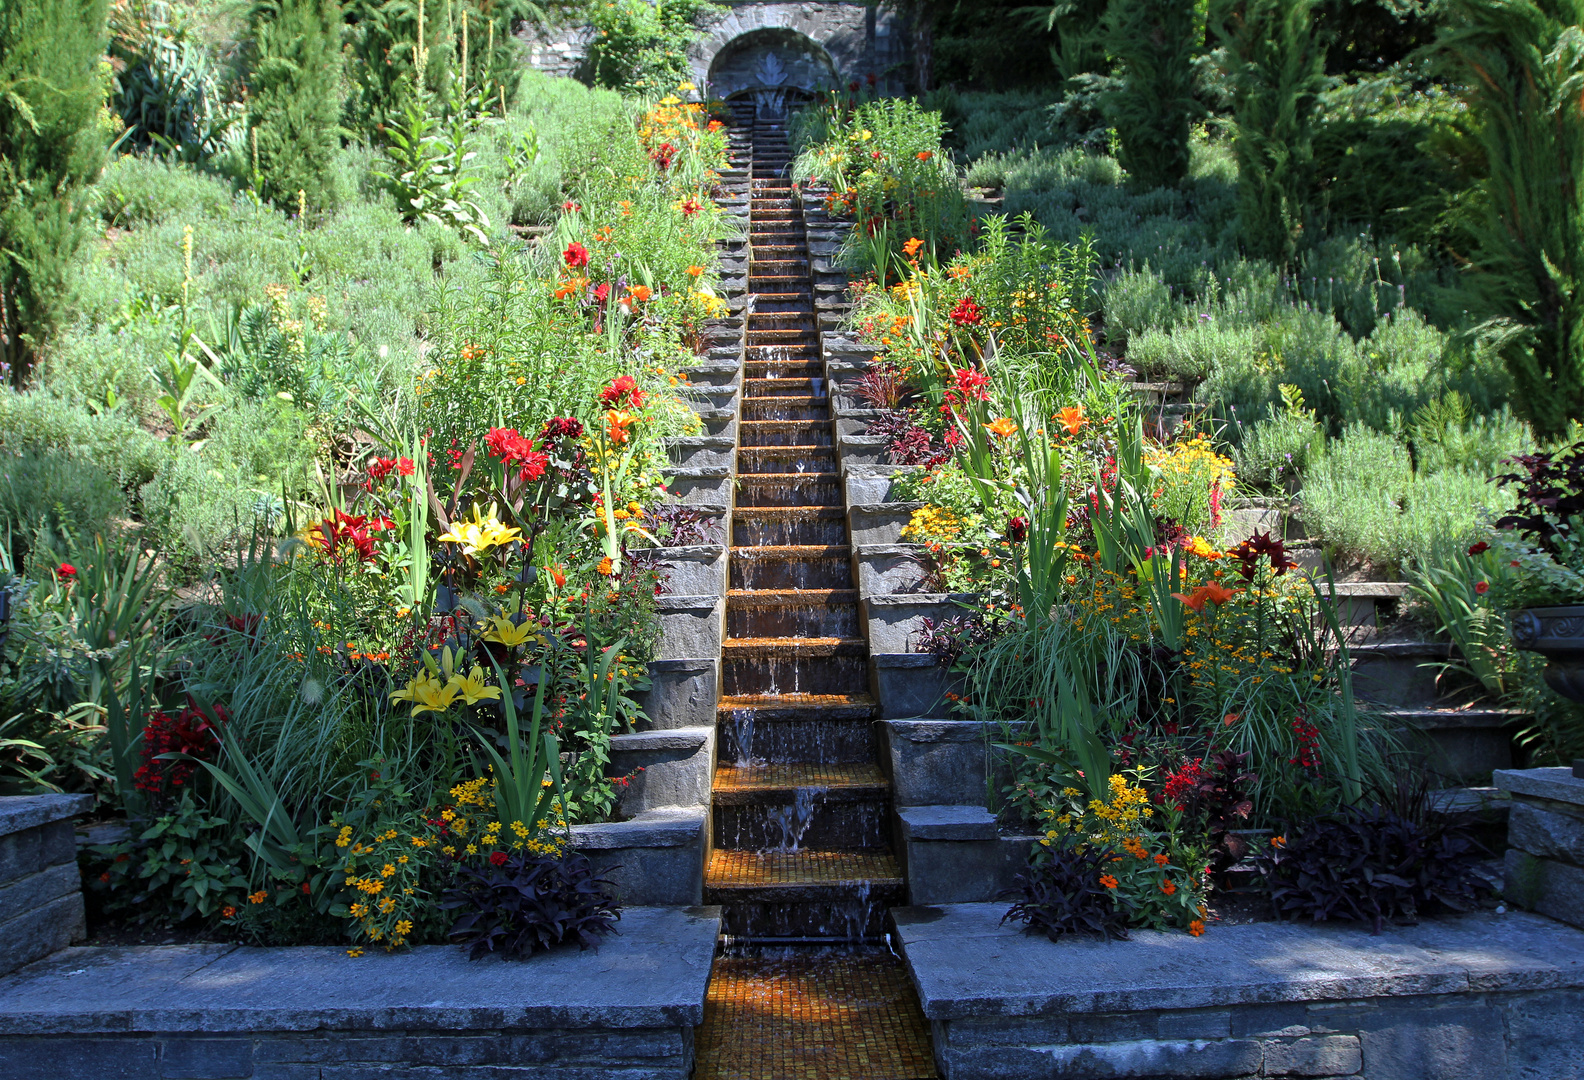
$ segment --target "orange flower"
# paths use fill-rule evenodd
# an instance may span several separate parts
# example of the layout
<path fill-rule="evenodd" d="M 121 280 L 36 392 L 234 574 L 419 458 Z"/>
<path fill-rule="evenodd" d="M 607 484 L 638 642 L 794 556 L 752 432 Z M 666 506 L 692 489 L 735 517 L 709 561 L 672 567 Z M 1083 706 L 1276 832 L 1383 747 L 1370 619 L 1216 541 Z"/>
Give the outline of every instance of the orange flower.
<path fill-rule="evenodd" d="M 1276 848 L 1284 848 L 1286 843 L 1284 836 L 1273 836 L 1270 841 L 1272 846 Z"/>
<path fill-rule="evenodd" d="M 705 268 L 703 266 L 693 265 L 688 267 L 686 272 L 691 276 L 696 278 L 700 276 L 705 272 Z"/>
<path fill-rule="evenodd" d="M 559 564 L 553 567 L 545 567 L 548 573 L 557 588 L 565 587 L 566 582 L 566 576 L 564 572 L 564 567 Z"/>
<path fill-rule="evenodd" d="M 611 557 L 607 556 L 602 559 L 597 568 L 597 572 L 603 576 L 610 576 L 613 571 L 613 566 Z"/>
<path fill-rule="evenodd" d="M 925 150 L 926 151 L 921 151 L 916 154 L 916 158 L 920 161 L 929 161 L 933 155 L 931 151 Z"/>
<path fill-rule="evenodd" d="M 1054 417 L 1067 431 L 1071 435 L 1076 435 L 1086 422 L 1084 408 L 1080 405 L 1062 408 Z"/>
<path fill-rule="evenodd" d="M 997 419 L 986 425 L 987 430 L 993 435 L 1004 438 L 1009 437 L 1018 431 L 1017 426 L 1010 418 L 1003 417 Z"/>
<path fill-rule="evenodd" d="M 639 303 L 647 302 L 651 297 L 651 291 L 648 287 L 641 285 L 634 285 L 629 288 L 629 294 L 632 299 Z"/>
<path fill-rule="evenodd" d="M 1177 890 L 1177 886 L 1168 878 L 1162 882 L 1160 888 L 1165 895 L 1170 896 L 1174 894 Z"/>
<path fill-rule="evenodd" d="M 1229 713 L 1224 716 L 1223 721 L 1223 726 L 1230 726 L 1236 723 L 1240 718 L 1240 714 L 1234 713 Z"/>
<path fill-rule="evenodd" d="M 1155 864 L 1159 866 L 1164 866 L 1168 864 L 1169 860 L 1167 856 L 1163 854 L 1158 854 L 1153 857 Z"/>
<path fill-rule="evenodd" d="M 223 918 L 228 919 L 232 918 L 236 913 L 237 909 L 233 906 L 227 905 L 220 910 Z"/>
<path fill-rule="evenodd" d="M 909 259 L 915 258 L 923 245 L 923 241 L 915 237 L 909 239 L 903 246 L 903 251 Z"/>
<path fill-rule="evenodd" d="M 1115 889 L 1118 885 L 1118 879 L 1112 875 L 1106 874 L 1099 877 L 1099 883 L 1108 889 Z"/>
<path fill-rule="evenodd" d="M 1196 937 L 1203 935 L 1205 927 L 1205 922 L 1201 919 L 1197 919 L 1190 922 L 1188 929 L 1189 934 Z"/>
<path fill-rule="evenodd" d="M 589 279 L 582 277 L 571 277 L 564 280 L 556 290 L 554 295 L 560 300 L 579 292 L 589 284 Z"/>
<path fill-rule="evenodd" d="M 1196 587 L 1189 595 L 1177 593 L 1170 594 L 1196 612 L 1202 612 L 1207 601 L 1218 607 L 1235 595 L 1239 590 L 1227 589 L 1212 583 Z"/>
<path fill-rule="evenodd" d="M 627 428 L 631 426 L 635 418 L 632 414 L 615 410 L 607 413 L 608 421 L 608 438 L 612 444 L 621 445 L 626 443 L 629 436 Z"/>

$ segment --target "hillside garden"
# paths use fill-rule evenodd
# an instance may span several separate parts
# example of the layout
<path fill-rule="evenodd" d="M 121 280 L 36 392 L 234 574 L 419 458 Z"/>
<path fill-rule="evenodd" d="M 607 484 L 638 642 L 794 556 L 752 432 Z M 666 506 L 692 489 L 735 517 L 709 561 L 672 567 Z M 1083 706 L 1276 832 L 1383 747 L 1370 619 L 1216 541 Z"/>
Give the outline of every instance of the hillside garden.
<path fill-rule="evenodd" d="M 568 841 L 566 825 L 609 818 L 624 778 L 607 775 L 609 736 L 638 723 L 665 582 L 644 551 L 723 538 L 667 498 L 667 439 L 698 430 L 683 373 L 703 351 L 707 320 L 724 315 L 713 246 L 729 229 L 712 197 L 726 158 L 721 109 L 686 81 L 683 52 L 703 5 L 597 5 L 588 86 L 523 70 L 512 33 L 531 5 L 279 0 L 250 7 L 90 1 L 0 12 L 0 235 L 7 390 L 0 392 L 6 622 L 0 689 L 0 787 L 88 792 L 128 832 L 95 848 L 86 865 L 103 914 L 259 943 L 346 942 L 353 950 L 449 940 L 515 954 L 608 932 L 616 912 Z M 1584 599 L 1574 526 L 1584 379 L 1574 335 L 1580 10 L 1558 2 L 1459 0 L 1414 30 L 1423 48 L 1359 63 L 1320 6 L 1257 0 L 1185 14 L 1153 0 L 1118 0 L 1049 20 L 1072 62 L 1035 89 L 930 89 L 907 101 L 838 88 L 794 118 L 798 183 L 853 226 L 841 256 L 854 278 L 849 326 L 877 355 L 853 392 L 873 413 L 934 589 L 978 600 L 919 641 L 963 678 L 953 715 L 995 723 L 1017 774 L 989 797 L 1008 823 L 1041 836 L 1016 914 L 1049 933 L 1206 926 L 1223 872 L 1254 859 L 1282 915 L 1373 922 L 1475 903 L 1472 841 L 1427 808 L 1431 782 L 1408 745 L 1356 696 L 1339 580 L 1408 580 L 1413 592 L 1400 629 L 1451 640 L 1447 684 L 1532 716 L 1521 738 L 1536 763 L 1580 753 L 1584 720 L 1511 642 L 1504 616 L 1522 606 Z M 1250 505 L 1276 522 L 1248 529 Z"/>

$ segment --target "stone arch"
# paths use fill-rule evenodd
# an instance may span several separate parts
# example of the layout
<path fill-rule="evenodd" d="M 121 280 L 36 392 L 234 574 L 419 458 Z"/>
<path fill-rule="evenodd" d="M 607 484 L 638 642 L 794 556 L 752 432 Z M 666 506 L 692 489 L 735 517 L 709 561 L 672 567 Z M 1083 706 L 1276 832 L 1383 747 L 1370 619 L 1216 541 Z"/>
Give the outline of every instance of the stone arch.
<path fill-rule="evenodd" d="M 888 66 L 895 63 L 902 36 L 892 15 L 860 2 L 819 2 L 785 3 L 738 2 L 707 27 L 689 52 L 694 81 L 703 89 L 710 84 L 712 73 L 728 77 L 721 88 L 710 87 L 722 97 L 766 86 L 765 80 L 751 81 L 752 67 L 758 56 L 777 55 L 787 68 L 784 84 L 805 93 L 868 77 L 872 73 L 883 77 Z"/>
<path fill-rule="evenodd" d="M 711 97 L 729 99 L 743 95 L 805 97 L 838 85 L 839 74 L 831 54 L 818 42 L 793 28 L 763 27 L 738 35 L 717 51 L 711 60 L 704 82 Z"/>

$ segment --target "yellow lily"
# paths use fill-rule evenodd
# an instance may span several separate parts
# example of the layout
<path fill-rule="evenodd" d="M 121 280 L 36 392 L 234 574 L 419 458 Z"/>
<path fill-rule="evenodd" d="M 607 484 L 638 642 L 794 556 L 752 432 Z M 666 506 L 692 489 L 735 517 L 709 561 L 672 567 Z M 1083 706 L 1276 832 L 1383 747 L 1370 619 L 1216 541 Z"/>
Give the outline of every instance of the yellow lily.
<path fill-rule="evenodd" d="M 488 518 L 483 518 L 480 505 L 474 504 L 472 520 L 460 519 L 452 524 L 452 528 L 438 538 L 440 542 L 460 544 L 467 555 L 479 555 L 520 538 L 520 530 L 506 526 L 497 518 L 495 507 L 491 505 Z"/>
<path fill-rule="evenodd" d="M 406 701 L 414 703 L 411 716 L 415 717 L 428 710 L 440 714 L 446 712 L 456 701 L 458 690 L 454 679 L 443 685 L 434 674 L 426 670 L 418 674 L 404 689 L 393 692 L 390 696 L 391 702 Z"/>
<path fill-rule="evenodd" d="M 484 640 L 501 644 L 510 647 L 520 646 L 540 637 L 533 623 L 525 622 L 522 626 L 515 625 L 507 616 L 495 615 L 488 621 L 489 628 L 483 635 Z"/>
<path fill-rule="evenodd" d="M 467 676 L 454 675 L 447 685 L 447 689 L 453 689 L 462 695 L 465 704 L 472 705 L 482 700 L 498 700 L 501 696 L 500 688 L 486 682 L 481 666 L 475 665 Z"/>

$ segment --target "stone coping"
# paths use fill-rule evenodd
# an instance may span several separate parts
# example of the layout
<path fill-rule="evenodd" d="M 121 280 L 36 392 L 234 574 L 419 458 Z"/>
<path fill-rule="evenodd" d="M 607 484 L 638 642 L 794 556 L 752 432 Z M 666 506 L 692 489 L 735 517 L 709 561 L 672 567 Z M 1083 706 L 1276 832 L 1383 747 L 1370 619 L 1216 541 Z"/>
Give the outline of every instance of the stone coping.
<path fill-rule="evenodd" d="M 72 817 L 90 811 L 94 805 L 92 796 L 84 794 L 47 794 L 43 795 L 0 797 L 0 837 Z"/>
<path fill-rule="evenodd" d="M 914 593 L 876 594 L 865 598 L 865 602 L 872 608 L 898 608 L 928 606 L 968 610 L 978 610 L 979 594 L 945 593 L 933 593 L 921 592 Z"/>
<path fill-rule="evenodd" d="M 476 1030 L 688 1027 L 699 1024 L 719 928 L 719 908 L 626 908 L 614 934 L 587 952 L 568 945 L 517 963 L 489 957 L 473 962 L 456 946 L 426 946 L 388 955 L 375 950 L 355 959 L 342 947 L 251 948 L 225 945 L 70 948 L 0 980 L 0 1036 L 184 1031 L 210 1034 L 281 1031 Z"/>
<path fill-rule="evenodd" d="M 928 1019 L 945 1020 L 981 1017 L 1192 1009 L 1238 1005 L 1497 991 L 1530 991 L 1584 987 L 1584 932 L 1530 913 L 1483 913 L 1425 921 L 1416 927 L 1387 929 L 1377 936 L 1361 925 L 1263 923 L 1209 928 L 1199 939 L 1182 932 L 1133 931 L 1130 940 L 1108 942 L 1087 938 L 1055 943 L 1001 920 L 1009 906 L 1004 902 L 893 909 L 899 942 Z"/>
<path fill-rule="evenodd" d="M 904 839 L 924 841 L 995 841 L 998 836 L 995 815 L 982 805 L 952 805 L 899 806 L 896 811 Z"/>
<path fill-rule="evenodd" d="M 1571 769 L 1565 766 L 1517 770 L 1495 770 L 1492 775 L 1494 783 L 1499 790 L 1515 795 L 1550 799 L 1555 801 L 1584 805 L 1584 780 L 1574 776 Z"/>
<path fill-rule="evenodd" d="M 649 810 L 625 821 L 573 825 L 570 830 L 573 846 L 580 851 L 650 848 L 685 847 L 699 840 L 706 824 L 706 810 L 702 807 L 667 807 Z"/>

